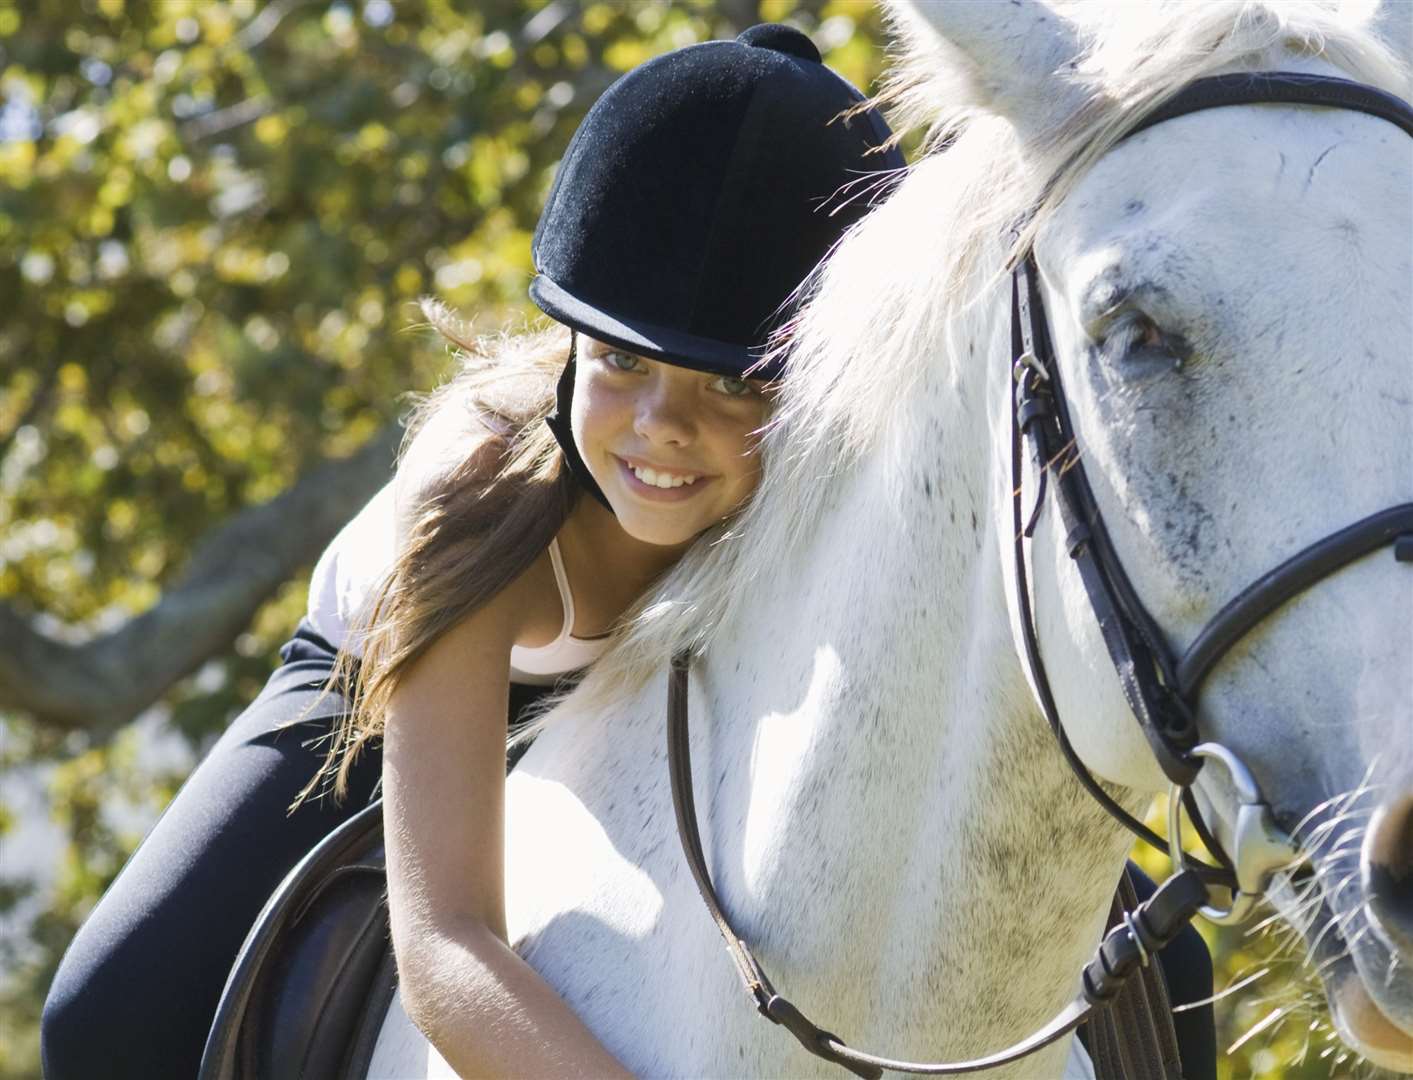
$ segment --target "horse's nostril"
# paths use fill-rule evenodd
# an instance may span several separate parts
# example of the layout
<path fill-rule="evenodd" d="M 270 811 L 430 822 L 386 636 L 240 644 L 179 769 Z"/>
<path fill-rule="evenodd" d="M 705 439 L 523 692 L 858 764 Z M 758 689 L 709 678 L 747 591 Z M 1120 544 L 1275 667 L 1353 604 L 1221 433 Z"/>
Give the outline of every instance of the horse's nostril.
<path fill-rule="evenodd" d="M 1362 883 L 1375 928 L 1395 952 L 1406 958 L 1413 957 L 1413 792 L 1394 799 L 1378 808 L 1369 823 L 1362 849 L 1361 868 Z"/>

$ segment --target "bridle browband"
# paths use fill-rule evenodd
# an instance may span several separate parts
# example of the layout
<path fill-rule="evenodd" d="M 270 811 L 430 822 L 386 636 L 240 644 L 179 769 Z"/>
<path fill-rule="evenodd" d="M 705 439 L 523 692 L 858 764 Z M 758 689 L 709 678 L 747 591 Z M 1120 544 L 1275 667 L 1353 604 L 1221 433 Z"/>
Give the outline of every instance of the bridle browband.
<path fill-rule="evenodd" d="M 1413 502 L 1387 508 L 1307 547 L 1243 590 L 1212 618 L 1181 656 L 1174 655 L 1163 632 L 1143 607 L 1113 548 L 1082 465 L 1055 361 L 1033 254 L 1027 251 L 1012 272 L 1012 467 L 1016 597 L 1020 610 L 1025 661 L 1041 708 L 1068 763 L 1084 786 L 1119 822 L 1182 866 L 1147 901 L 1122 914 L 1081 974 L 1081 993 L 1045 1027 L 1003 1051 L 977 1060 L 932 1064 L 897 1061 L 851 1049 L 837 1036 L 816 1026 L 776 991 L 747 944 L 735 933 L 713 886 L 701 845 L 691 777 L 687 701 L 691 656 L 684 652 L 671 660 L 668 692 L 668 757 L 679 836 L 696 884 L 760 1013 L 790 1031 L 805 1049 L 862 1077 L 879 1077 L 883 1069 L 922 1075 L 950 1075 L 989 1069 L 1019 1060 L 1072 1031 L 1098 1007 L 1113 1002 L 1127 980 L 1199 913 L 1222 924 L 1241 920 L 1275 873 L 1299 860 L 1298 846 L 1277 825 L 1250 771 L 1228 748 L 1199 740 L 1197 696 L 1208 673 L 1233 647 L 1285 602 L 1354 561 L 1390 545 L 1398 561 L 1413 563 Z M 1050 489 L 1071 554 L 1127 701 L 1171 787 L 1168 842 L 1133 817 L 1107 794 L 1079 759 L 1064 732 L 1041 655 L 1030 594 L 1026 547 Z M 1197 80 L 1136 123 L 1123 139 L 1169 119 L 1212 108 L 1254 104 L 1294 104 L 1358 111 L 1389 121 L 1413 137 L 1413 107 L 1398 97 L 1349 80 L 1305 73 L 1263 72 L 1221 75 Z M 1230 855 L 1223 849 L 1201 818 L 1190 788 L 1207 759 L 1216 759 L 1227 772 L 1240 802 Z M 1201 865 L 1182 852 L 1177 835 L 1183 806 L 1220 866 Z M 1023 508 L 1024 446 L 1028 442 L 1041 481 L 1030 514 Z M 1144 1067 L 1154 1078 L 1169 1074 L 1170 1064 L 1149 1053 Z M 1226 909 L 1210 906 L 1212 884 L 1232 890 Z"/>

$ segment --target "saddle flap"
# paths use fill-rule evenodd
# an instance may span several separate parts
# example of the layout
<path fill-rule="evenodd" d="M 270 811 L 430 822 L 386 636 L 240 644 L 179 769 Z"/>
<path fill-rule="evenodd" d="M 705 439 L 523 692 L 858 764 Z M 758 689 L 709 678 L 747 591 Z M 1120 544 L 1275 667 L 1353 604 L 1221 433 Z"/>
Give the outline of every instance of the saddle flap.
<path fill-rule="evenodd" d="M 385 869 L 380 799 L 340 826 L 296 865 L 271 897 L 245 940 L 225 987 L 203 1055 L 199 1080 L 277 1080 L 286 1076 L 317 1080 L 343 1076 L 359 1045 L 375 999 L 385 1007 L 395 982 L 385 899 Z"/>

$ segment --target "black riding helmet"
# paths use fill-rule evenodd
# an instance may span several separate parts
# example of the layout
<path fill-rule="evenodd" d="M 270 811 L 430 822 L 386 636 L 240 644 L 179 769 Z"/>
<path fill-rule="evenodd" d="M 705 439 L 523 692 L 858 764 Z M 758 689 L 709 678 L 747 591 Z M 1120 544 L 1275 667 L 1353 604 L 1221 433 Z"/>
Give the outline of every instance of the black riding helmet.
<path fill-rule="evenodd" d="M 900 169 L 905 163 L 896 149 L 879 150 L 892 134 L 875 110 L 840 116 L 864 99 L 854 87 L 824 66 L 818 51 L 803 32 L 781 25 L 763 23 L 730 40 L 687 46 L 644 63 L 615 81 L 586 114 L 560 165 L 531 248 L 537 272 L 529 295 L 545 313 L 574 329 L 638 355 L 715 374 L 768 377 L 780 375 L 779 363 L 763 364 L 769 334 L 806 275 L 869 206 L 870 174 Z M 579 480 L 603 503 L 568 430 L 573 356 L 560 382 L 557 413 L 549 422 Z"/>

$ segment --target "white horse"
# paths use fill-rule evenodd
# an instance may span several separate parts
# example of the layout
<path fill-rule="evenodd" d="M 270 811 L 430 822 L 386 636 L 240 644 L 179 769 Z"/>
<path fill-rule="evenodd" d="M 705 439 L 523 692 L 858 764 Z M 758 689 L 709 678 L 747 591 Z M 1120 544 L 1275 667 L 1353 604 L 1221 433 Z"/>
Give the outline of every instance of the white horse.
<path fill-rule="evenodd" d="M 719 543 L 681 564 L 618 647 L 553 714 L 508 783 L 508 920 L 513 943 L 617 1057 L 640 1076 L 842 1075 L 756 1015 L 694 886 L 677 840 L 664 751 L 665 660 L 676 647 L 694 645 L 692 746 L 705 851 L 728 913 L 783 993 L 853 1046 L 919 1061 L 978 1057 L 1017 1042 L 1068 1003 L 1099 935 L 1131 840 L 1075 782 L 1039 713 L 1020 655 L 1012 564 L 1008 228 L 1030 211 L 1036 257 L 1085 466 L 1117 551 L 1146 607 L 1179 648 L 1237 591 L 1295 551 L 1367 514 L 1413 499 L 1413 144 L 1389 122 L 1349 111 L 1265 105 L 1216 109 L 1173 120 L 1114 145 L 1136 115 L 1197 76 L 1240 69 L 1338 74 L 1405 96 L 1413 23 L 1402 0 L 1367 18 L 1296 3 L 1143 6 L 1146 27 L 1089 18 L 1092 8 L 927 0 L 891 13 L 908 54 L 891 92 L 907 119 L 934 123 L 933 150 L 835 252 L 798 329 L 759 497 Z M 1201 728 L 1248 764 L 1284 826 L 1308 844 L 1315 874 L 1277 877 L 1269 897 L 1310 942 L 1343 1042 L 1373 1063 L 1413 1072 L 1413 892 L 1369 896 L 1359 858 L 1408 874 L 1413 858 L 1413 572 L 1384 551 L 1342 569 L 1279 610 L 1219 664 L 1202 699 Z M 1139 811 L 1165 784 L 1121 694 L 1051 506 L 1030 545 L 1040 642 L 1063 720 L 1080 755 L 1128 809 Z M 374 1076 L 450 1075 L 394 1005 L 384 1026 Z M 994 1076 L 1084 1075 L 1084 1063 L 1065 1040 Z M 1236 806 L 1221 771 L 1206 768 L 1198 795 L 1225 840 Z"/>

